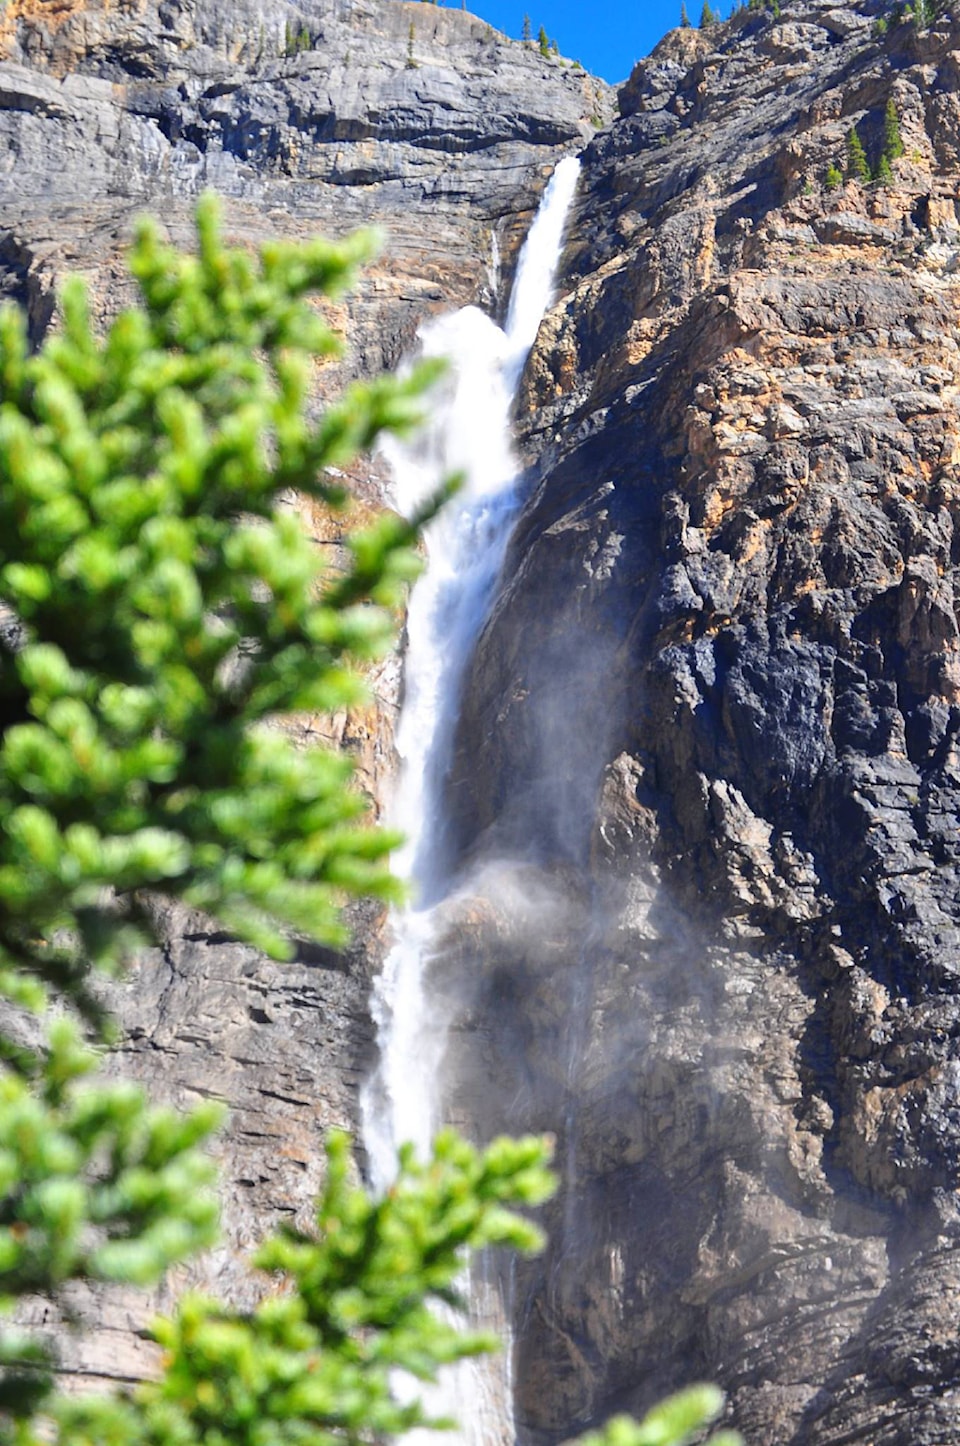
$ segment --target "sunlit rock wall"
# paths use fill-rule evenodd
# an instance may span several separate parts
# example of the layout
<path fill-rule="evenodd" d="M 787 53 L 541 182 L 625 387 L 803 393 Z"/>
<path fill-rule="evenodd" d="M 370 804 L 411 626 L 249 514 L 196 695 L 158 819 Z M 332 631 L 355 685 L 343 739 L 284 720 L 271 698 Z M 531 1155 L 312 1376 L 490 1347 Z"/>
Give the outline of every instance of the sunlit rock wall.
<path fill-rule="evenodd" d="M 518 1419 L 525 1442 L 552 1442 L 617 1407 L 637 1408 L 683 1380 L 717 1378 L 730 1392 L 730 1414 L 752 1443 L 951 1443 L 960 1429 L 956 1301 L 960 1277 L 955 1187 L 960 1148 L 958 790 L 958 502 L 960 29 L 946 19 L 921 36 L 907 23 L 877 36 L 874 10 L 800 2 L 666 38 L 620 93 L 623 118 L 590 145 L 563 288 L 529 366 L 520 422 L 531 482 L 496 611 L 480 643 L 467 691 L 451 797 L 465 870 L 465 898 L 442 966 L 465 1001 L 451 1064 L 467 1117 L 556 1131 L 563 1190 L 550 1215 L 551 1248 L 515 1285 Z M 875 166 L 892 97 L 904 146 L 891 186 L 825 185 L 855 123 Z"/>

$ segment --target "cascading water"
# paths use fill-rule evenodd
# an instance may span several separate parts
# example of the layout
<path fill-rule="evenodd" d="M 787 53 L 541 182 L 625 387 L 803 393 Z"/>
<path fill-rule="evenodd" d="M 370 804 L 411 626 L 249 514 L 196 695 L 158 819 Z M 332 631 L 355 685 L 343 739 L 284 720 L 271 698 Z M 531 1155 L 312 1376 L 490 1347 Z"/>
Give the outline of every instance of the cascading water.
<path fill-rule="evenodd" d="M 446 394 L 434 408 L 432 424 L 414 447 L 394 448 L 390 454 L 399 509 L 409 515 L 452 471 L 464 472 L 465 486 L 426 531 L 428 567 L 413 591 L 408 612 L 404 702 L 396 739 L 402 767 L 391 820 L 407 838 L 395 859 L 395 870 L 412 882 L 413 905 L 392 918 L 393 942 L 374 994 L 373 1012 L 378 1032 L 381 1064 L 361 1097 L 364 1136 L 374 1187 L 385 1188 L 394 1174 L 397 1144 L 409 1140 L 424 1152 L 438 1126 L 438 1074 L 445 1045 L 445 1027 L 424 991 L 424 968 L 430 956 L 435 911 L 451 884 L 443 814 L 443 780 L 447 772 L 464 669 L 487 611 L 517 505 L 518 471 L 511 445 L 510 408 L 523 366 L 551 296 L 567 212 L 576 187 L 580 162 L 570 157 L 557 164 L 521 253 L 504 330 L 473 306 L 427 324 L 420 333 L 423 354 L 449 359 Z M 503 1427 L 484 1427 L 482 1402 L 475 1397 L 451 1403 L 473 1442 L 501 1446 Z"/>

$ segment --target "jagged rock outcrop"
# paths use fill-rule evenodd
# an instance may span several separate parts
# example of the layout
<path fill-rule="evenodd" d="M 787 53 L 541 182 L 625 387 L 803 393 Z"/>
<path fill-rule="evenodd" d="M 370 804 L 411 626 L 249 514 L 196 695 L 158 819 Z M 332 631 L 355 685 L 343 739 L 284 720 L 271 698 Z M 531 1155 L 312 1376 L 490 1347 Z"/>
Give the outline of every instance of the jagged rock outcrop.
<path fill-rule="evenodd" d="M 468 890 L 444 966 L 472 983 L 461 1015 L 459 1108 L 482 1119 L 557 1131 L 564 1190 L 551 1216 L 549 1255 L 524 1274 L 515 1296 L 518 1414 L 524 1441 L 543 1442 L 693 1377 L 719 1378 L 750 1446 L 852 1442 L 904 1446 L 954 1442 L 960 1432 L 958 1144 L 960 1137 L 958 546 L 960 234 L 960 25 L 874 27 L 877 7 L 796 0 L 779 16 L 749 10 L 715 30 L 671 32 L 621 91 L 622 118 L 588 147 L 561 298 L 544 325 L 527 374 L 521 421 L 532 486 L 467 687 L 452 797 Z M 890 186 L 826 185 L 854 123 L 876 165 L 891 97 L 905 146 Z"/>
<path fill-rule="evenodd" d="M 37 339 L 54 318 L 55 286 L 68 269 L 85 273 L 97 317 L 105 323 L 131 296 L 121 257 L 139 211 L 158 213 L 175 241 L 191 244 L 193 200 L 205 186 L 222 194 L 227 237 L 241 244 L 377 225 L 386 233 L 382 258 L 361 279 L 358 294 L 332 313 L 347 342 L 346 359 L 317 378 L 320 392 L 397 363 L 426 315 L 477 299 L 494 308 L 541 190 L 560 155 L 580 147 L 612 110 L 611 89 L 582 71 L 503 37 L 471 14 L 403 0 L 235 0 L 137 1 L 9 0 L 0 19 L 0 292 L 24 303 Z M 141 960 L 113 1000 L 127 1037 L 110 1066 L 142 1079 L 158 1097 L 189 1102 L 201 1093 L 225 1100 L 232 1114 L 221 1144 L 224 1246 L 168 1282 L 165 1299 L 188 1283 L 242 1297 L 250 1291 L 244 1256 L 272 1225 L 293 1215 L 306 1225 L 322 1172 L 324 1135 L 333 1125 L 356 1127 L 358 1081 L 370 1062 L 369 982 L 381 950 L 382 917 L 372 908 L 356 911 L 357 945 L 345 956 L 310 950 L 283 968 L 211 931 L 210 921 L 162 909 L 163 947 Z M 97 1377 L 135 1378 L 151 1365 L 140 1331 L 156 1305 L 136 1296 L 80 1294 L 69 1303 L 85 1329 L 64 1336 L 64 1370 Z M 379 809 L 389 784 L 400 665 L 393 657 L 373 675 L 371 706 L 337 718 L 298 720 L 302 741 L 329 740 L 355 754 L 361 785 Z M 383 506 L 382 466 L 375 459 L 355 467 L 348 480 L 362 511 Z M 305 525 L 335 563 L 344 520 L 302 503 Z"/>

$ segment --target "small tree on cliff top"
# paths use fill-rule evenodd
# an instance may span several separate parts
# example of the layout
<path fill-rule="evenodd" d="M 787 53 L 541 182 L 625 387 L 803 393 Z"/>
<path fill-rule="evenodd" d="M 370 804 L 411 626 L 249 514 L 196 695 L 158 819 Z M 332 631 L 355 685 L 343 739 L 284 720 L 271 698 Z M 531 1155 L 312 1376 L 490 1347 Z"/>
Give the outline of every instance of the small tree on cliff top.
<path fill-rule="evenodd" d="M 91 1078 L 97 1057 L 80 1035 L 107 1028 L 88 976 L 90 966 L 114 970 L 149 937 L 142 891 L 161 890 L 217 917 L 233 934 L 283 958 L 295 932 L 336 943 L 344 935 L 338 907 L 346 893 L 390 894 L 389 837 L 364 825 L 345 759 L 319 750 L 301 751 L 271 723 L 283 713 L 344 708 L 363 694 L 356 667 L 391 639 L 393 609 L 414 570 L 416 526 L 390 515 L 350 540 L 350 566 L 330 578 L 282 498 L 293 488 L 332 507 L 344 501 L 327 473 L 386 430 L 404 432 L 415 422 L 429 370 L 357 386 L 316 417 L 307 405 L 311 363 L 335 349 L 333 334 L 305 297 L 340 290 L 371 243 L 266 245 L 257 257 L 223 248 L 211 199 L 198 208 L 198 255 L 180 257 L 145 223 L 130 257 L 144 305 L 121 314 L 102 343 L 93 336 L 80 282 L 64 289 L 62 330 L 31 357 L 18 309 L 0 311 L 0 601 L 7 612 L 0 657 L 0 991 L 9 1004 L 0 1037 L 0 1301 L 9 1310 L 24 1293 L 53 1295 L 72 1278 L 148 1284 L 215 1234 L 211 1168 L 197 1148 L 217 1122 L 207 1106 L 186 1115 L 150 1108 L 136 1088 Z M 272 1446 L 371 1441 L 424 1421 L 423 1406 L 398 1402 L 392 1384 L 397 1368 L 430 1380 L 442 1364 L 491 1346 L 486 1339 L 460 1334 L 430 1311 L 431 1298 L 454 1303 L 462 1249 L 495 1243 L 531 1249 L 538 1232 L 504 1206 L 540 1201 L 550 1188 L 542 1141 L 498 1141 L 482 1154 L 447 1133 L 424 1164 L 403 1153 L 396 1186 L 379 1202 L 348 1185 L 348 1141 L 334 1137 L 314 1235 L 285 1232 L 263 1246 L 256 1262 L 285 1286 L 246 1313 L 192 1297 L 155 1331 L 166 1352 L 162 1378 L 121 1396 L 60 1399 L 53 1396 L 49 1344 L 10 1327 L 0 1335 L 0 1442 L 84 1446 Z M 676 1399 L 640 1427 L 618 1422 L 604 1439 L 622 1446 L 662 1446 L 699 1428 L 719 1405 L 707 1387 Z M 42 1014 L 56 1006 L 44 1040 L 23 1025 L 27 1010 Z"/>

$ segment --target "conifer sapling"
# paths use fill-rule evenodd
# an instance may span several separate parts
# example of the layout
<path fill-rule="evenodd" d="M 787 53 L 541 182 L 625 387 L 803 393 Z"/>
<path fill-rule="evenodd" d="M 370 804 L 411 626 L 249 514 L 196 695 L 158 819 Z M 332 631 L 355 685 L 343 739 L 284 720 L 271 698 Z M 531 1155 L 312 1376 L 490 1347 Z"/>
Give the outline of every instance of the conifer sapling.
<path fill-rule="evenodd" d="M 871 172 L 864 148 L 855 125 L 849 133 L 847 138 L 846 171 L 847 176 L 863 184 L 869 184 L 871 177 Z"/>
<path fill-rule="evenodd" d="M 900 131 L 898 112 L 894 101 L 891 96 L 887 101 L 884 116 L 884 142 L 883 153 L 890 164 L 904 155 L 904 145 Z"/>

